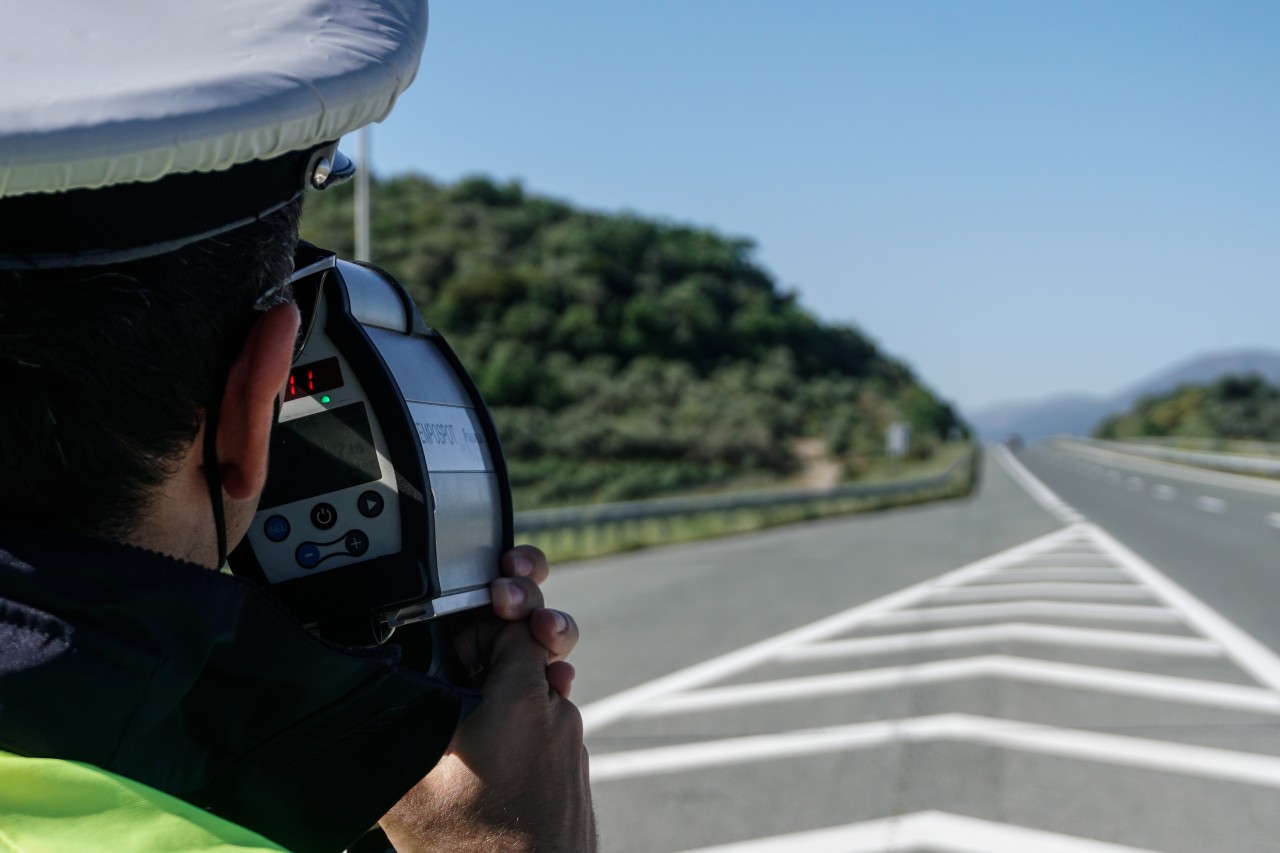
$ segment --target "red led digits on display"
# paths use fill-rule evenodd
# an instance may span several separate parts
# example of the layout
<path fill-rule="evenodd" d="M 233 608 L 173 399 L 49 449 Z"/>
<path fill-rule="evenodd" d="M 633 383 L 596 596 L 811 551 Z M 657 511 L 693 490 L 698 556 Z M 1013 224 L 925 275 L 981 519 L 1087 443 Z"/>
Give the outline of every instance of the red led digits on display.
<path fill-rule="evenodd" d="M 295 367 L 289 377 L 286 390 L 286 400 L 323 393 L 341 387 L 344 383 L 337 357 L 331 357 L 320 361 Z"/>

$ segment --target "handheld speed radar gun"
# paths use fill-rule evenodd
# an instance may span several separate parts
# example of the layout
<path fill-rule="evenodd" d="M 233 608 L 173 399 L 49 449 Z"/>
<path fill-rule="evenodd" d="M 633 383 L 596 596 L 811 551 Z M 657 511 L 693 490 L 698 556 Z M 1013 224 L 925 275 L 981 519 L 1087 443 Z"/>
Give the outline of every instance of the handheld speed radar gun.
<path fill-rule="evenodd" d="M 396 627 L 489 604 L 488 583 L 497 576 L 500 554 L 512 545 L 512 503 L 504 459 L 491 417 L 475 386 L 442 336 L 427 326 L 406 291 L 386 273 L 301 244 L 292 281 L 305 322 L 272 442 L 267 484 L 249 534 L 228 560 L 234 572 L 266 584 L 304 622 L 328 637 L 350 641 L 384 641 Z"/>

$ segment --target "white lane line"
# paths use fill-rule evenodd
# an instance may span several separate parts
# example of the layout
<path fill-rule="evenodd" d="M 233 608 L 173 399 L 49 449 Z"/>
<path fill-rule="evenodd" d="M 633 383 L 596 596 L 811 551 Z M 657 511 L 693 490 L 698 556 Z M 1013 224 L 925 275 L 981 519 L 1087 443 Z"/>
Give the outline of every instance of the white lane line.
<path fill-rule="evenodd" d="M 968 585 L 964 587 L 940 591 L 929 596 L 925 603 L 929 604 L 1007 600 L 1048 599 L 1060 598 L 1073 599 L 1099 599 L 1137 601 L 1152 600 L 1152 594 L 1138 585 L 1117 583 L 1059 582 L 1034 581 L 1030 582 L 1010 582 L 1002 584 Z"/>
<path fill-rule="evenodd" d="M 1076 535 L 1086 536 L 1137 579 L 1155 590 L 1159 598 L 1183 614 L 1191 625 L 1226 648 L 1233 659 L 1263 684 L 1280 692 L 1280 659 L 1272 651 L 1185 590 L 1102 528 L 1094 524 L 1087 523 L 1074 526 Z M 1049 490 L 1024 468 L 1023 473 L 1043 489 Z M 1010 458 L 1009 463 L 1021 467 L 1017 460 Z"/>
<path fill-rule="evenodd" d="M 1269 526 L 1280 528 L 1280 512 L 1272 512 L 1267 515 L 1267 522 Z"/>
<path fill-rule="evenodd" d="M 780 653 L 777 660 L 788 661 L 835 659 L 1002 642 L 1031 643 L 1150 653 L 1180 657 L 1214 658 L 1223 656 L 1226 651 L 1211 641 L 1201 638 L 1104 629 L 1095 629 L 1016 622 L 1007 623 L 819 642 L 796 647 Z"/>
<path fill-rule="evenodd" d="M 770 659 L 786 648 L 835 636 L 848 631 L 878 614 L 914 604 L 935 591 L 966 583 L 1029 555 L 1052 549 L 1078 535 L 1069 528 L 1054 532 L 974 562 L 938 577 L 932 578 L 809 624 L 647 682 L 584 706 L 581 710 L 585 733 L 591 733 L 629 714 L 653 699 L 722 679 Z"/>
<path fill-rule="evenodd" d="M 833 827 L 685 851 L 684 853 L 839 853 L 907 853 L 925 850 L 941 853 L 1086 853 L 1156 853 L 1149 849 L 1105 842 L 938 811 L 923 811 L 915 813 Z"/>
<path fill-rule="evenodd" d="M 942 714 L 936 716 L 880 721 L 766 735 L 759 735 L 591 756 L 592 783 L 644 776 L 843 751 L 870 749 L 898 743 L 962 742 L 1095 762 L 1280 788 L 1280 757 L 1090 731 L 1068 729 L 965 714 Z"/>
<path fill-rule="evenodd" d="M 1199 509 L 1208 512 L 1218 514 L 1225 512 L 1227 506 L 1225 501 L 1216 497 L 1204 496 L 1196 497 L 1195 504 Z"/>
<path fill-rule="evenodd" d="M 1177 495 L 1177 491 L 1173 487 L 1166 484 L 1160 484 L 1153 487 L 1152 492 L 1153 496 L 1164 501 L 1172 501 L 1176 499 Z"/>
<path fill-rule="evenodd" d="M 1099 544 L 1104 548 L 1139 581 L 1152 588 L 1160 599 L 1184 615 L 1188 623 L 1204 635 L 1221 644 L 1235 661 L 1263 684 L 1280 692 L 1280 659 L 1272 651 L 1229 621 L 1203 602 L 1189 593 L 1104 530 L 1094 525 L 1085 525 Z"/>
<path fill-rule="evenodd" d="M 1130 491 L 1135 492 L 1139 492 L 1143 491 L 1145 484 L 1141 477 L 1131 476 L 1126 481 L 1126 488 Z"/>
<path fill-rule="evenodd" d="M 1045 582 L 1086 582 L 1109 583 L 1130 583 L 1131 579 L 1125 575 L 1117 568 L 1099 568 L 1052 567 L 1048 568 L 1009 568 L 996 571 L 983 578 L 971 582 L 967 587 L 996 586 L 1034 581 Z"/>
<path fill-rule="evenodd" d="M 1000 655 L 984 656 L 762 682 L 705 688 L 657 699 L 635 712 L 636 716 L 649 717 L 796 700 L 954 682 L 982 678 L 995 678 L 1074 689 L 1081 689 L 1264 714 L 1280 715 L 1280 694 L 1265 688 L 1196 679 Z"/>
<path fill-rule="evenodd" d="M 1011 476 L 1044 508 L 1057 519 L 1068 524 L 1084 521 L 1084 517 L 1036 479 L 1030 476 L 1007 448 L 1003 445 L 996 445 L 993 454 Z"/>
<path fill-rule="evenodd" d="M 865 624 L 880 626 L 912 626 L 978 619 L 1003 621 L 1042 618 L 1064 618 L 1094 621 L 1113 620 L 1163 624 L 1174 624 L 1183 621 L 1178 613 L 1169 608 L 1140 605 L 1113 605 L 1042 601 L 1021 601 L 986 604 L 956 605 L 916 609 L 912 608 L 872 614 L 865 619 Z"/>

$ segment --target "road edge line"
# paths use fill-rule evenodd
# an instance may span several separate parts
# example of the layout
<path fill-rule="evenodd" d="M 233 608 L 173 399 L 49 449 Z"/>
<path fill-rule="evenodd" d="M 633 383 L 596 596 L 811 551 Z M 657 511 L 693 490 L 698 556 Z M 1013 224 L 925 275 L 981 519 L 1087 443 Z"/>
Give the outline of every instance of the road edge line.
<path fill-rule="evenodd" d="M 1069 505 L 1027 470 L 1005 445 L 999 444 L 994 447 L 992 454 L 1005 471 L 1011 477 L 1040 505 L 1058 520 L 1066 524 L 1076 524 L 1086 521 L 1086 517 Z"/>

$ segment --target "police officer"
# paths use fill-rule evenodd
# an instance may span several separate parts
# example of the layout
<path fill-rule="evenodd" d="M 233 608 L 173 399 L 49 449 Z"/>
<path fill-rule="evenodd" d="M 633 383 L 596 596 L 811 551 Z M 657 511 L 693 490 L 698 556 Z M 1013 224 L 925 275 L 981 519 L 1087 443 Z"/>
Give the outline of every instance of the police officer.
<path fill-rule="evenodd" d="M 0 838 L 16 850 L 342 850 L 379 821 L 397 850 L 594 849 L 595 837 L 580 719 L 567 697 L 574 672 L 564 659 L 578 639 L 573 618 L 542 606 L 546 559 L 534 548 L 504 554 L 491 615 L 470 620 L 458 636 L 458 654 L 477 679 L 460 687 L 406 666 L 395 643 L 360 649 L 328 643 L 309 633 L 262 589 L 218 571 L 226 550 L 244 536 L 265 481 L 268 442 L 300 319 L 287 290 L 304 186 L 323 186 L 341 166 L 333 143 L 344 133 L 384 117 L 416 72 L 426 33 L 426 5 L 402 0 L 350 3 L 333 0 L 224 0 L 216 4 L 130 3 L 126 19 L 115 4 L 73 0 L 8 8 L 0 43 L 0 266 Z"/>

